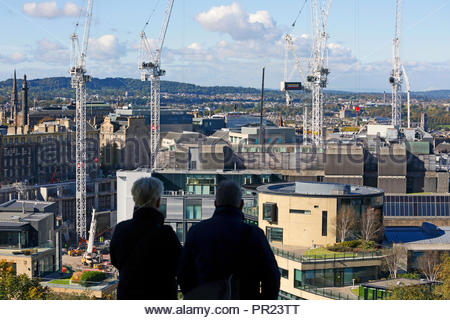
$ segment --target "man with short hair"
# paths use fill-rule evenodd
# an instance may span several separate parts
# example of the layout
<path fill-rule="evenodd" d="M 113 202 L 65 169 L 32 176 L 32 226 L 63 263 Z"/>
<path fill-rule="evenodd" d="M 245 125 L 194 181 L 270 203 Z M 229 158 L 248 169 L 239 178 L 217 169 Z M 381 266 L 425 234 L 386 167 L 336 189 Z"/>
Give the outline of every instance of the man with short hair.
<path fill-rule="evenodd" d="M 262 230 L 255 226 L 245 223 L 242 210 L 244 203 L 241 190 L 235 183 L 229 180 L 225 180 L 217 186 L 215 205 L 216 209 L 211 219 L 204 220 L 191 227 L 188 233 L 183 251 L 178 274 L 178 282 L 183 294 L 189 294 L 193 289 L 203 285 L 229 278 L 232 274 L 239 279 L 239 299 L 277 299 L 280 285 L 280 273 L 274 255 Z"/>
<path fill-rule="evenodd" d="M 158 210 L 163 190 L 163 183 L 157 178 L 141 178 L 134 183 L 131 191 L 135 205 L 133 218 L 119 223 L 115 228 L 110 246 L 111 262 L 119 271 L 118 299 L 134 300 L 153 299 L 162 300 L 177 299 L 176 273 L 181 250 L 181 246 L 175 233 L 171 227 L 164 224 L 165 216 Z"/>

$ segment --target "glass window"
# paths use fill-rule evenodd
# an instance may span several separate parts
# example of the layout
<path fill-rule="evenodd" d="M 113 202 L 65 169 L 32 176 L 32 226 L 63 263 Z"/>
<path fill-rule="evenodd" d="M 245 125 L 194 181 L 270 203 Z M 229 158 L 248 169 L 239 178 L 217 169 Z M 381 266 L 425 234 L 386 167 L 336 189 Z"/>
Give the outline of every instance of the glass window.
<path fill-rule="evenodd" d="M 333 287 L 334 285 L 334 269 L 325 269 L 324 272 L 324 287 Z"/>
<path fill-rule="evenodd" d="M 301 288 L 302 286 L 302 271 L 295 269 L 294 270 L 294 288 Z"/>
<path fill-rule="evenodd" d="M 283 242 L 283 229 L 281 228 L 266 227 L 266 234 L 269 242 L 277 241 L 278 242 Z"/>
<path fill-rule="evenodd" d="M 192 220 L 200 220 L 202 216 L 202 209 L 201 204 L 187 204 L 186 207 L 186 219 Z"/>
<path fill-rule="evenodd" d="M 303 214 L 310 215 L 311 213 L 311 211 L 309 210 L 292 209 L 291 209 L 290 208 L 290 213 L 297 214 Z"/>
<path fill-rule="evenodd" d="M 322 211 L 322 236 L 327 236 L 327 211 Z"/>
<path fill-rule="evenodd" d="M 288 270 L 281 268 L 279 268 L 280 273 L 282 278 L 288 279 L 289 272 L 288 271 Z"/>
<path fill-rule="evenodd" d="M 264 203 L 263 206 L 263 220 L 265 220 L 271 222 L 276 222 L 277 220 L 277 204 L 275 203 Z"/>

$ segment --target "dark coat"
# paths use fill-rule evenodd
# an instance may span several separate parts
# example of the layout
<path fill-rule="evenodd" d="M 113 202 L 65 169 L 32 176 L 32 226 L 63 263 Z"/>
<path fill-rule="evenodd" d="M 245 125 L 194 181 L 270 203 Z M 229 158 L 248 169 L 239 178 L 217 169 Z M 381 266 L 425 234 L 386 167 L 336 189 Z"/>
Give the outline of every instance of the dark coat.
<path fill-rule="evenodd" d="M 262 230 L 256 226 L 246 224 L 243 220 L 243 214 L 239 209 L 232 207 L 217 207 L 212 218 L 202 221 L 191 227 L 188 233 L 180 262 L 180 266 L 178 274 L 178 281 L 183 293 L 187 293 L 197 286 L 208 282 L 227 278 L 231 274 L 237 274 L 241 280 L 240 285 L 240 299 L 277 299 L 280 285 L 280 273 L 274 255 Z M 245 243 L 240 242 L 245 231 L 247 234 Z M 240 251 L 240 243 L 244 245 Z"/>
<path fill-rule="evenodd" d="M 164 216 L 154 208 L 142 208 L 135 211 L 132 219 L 119 223 L 116 227 L 110 245 L 111 262 L 119 271 L 118 299 L 126 300 L 157 299 L 162 300 L 177 299 L 176 272 L 181 251 L 181 245 L 172 227 L 164 225 Z"/>

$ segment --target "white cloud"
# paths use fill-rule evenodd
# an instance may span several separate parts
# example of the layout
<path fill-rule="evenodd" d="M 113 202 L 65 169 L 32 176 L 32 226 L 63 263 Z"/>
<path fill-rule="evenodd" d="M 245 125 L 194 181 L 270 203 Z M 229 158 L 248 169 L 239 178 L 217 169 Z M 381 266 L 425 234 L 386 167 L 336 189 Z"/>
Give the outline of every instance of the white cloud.
<path fill-rule="evenodd" d="M 1 63 L 12 64 L 16 64 L 20 63 L 25 62 L 28 60 L 27 55 L 22 52 L 13 52 L 13 53 L 5 55 L 0 54 L 0 61 Z"/>
<path fill-rule="evenodd" d="M 38 41 L 36 50 L 34 52 L 34 58 L 39 61 L 44 62 L 48 64 L 55 65 L 64 65 L 68 67 L 70 63 L 70 53 L 69 49 L 56 42 L 53 42 L 45 38 Z"/>
<path fill-rule="evenodd" d="M 79 15 L 82 9 L 77 5 L 71 2 L 65 3 L 63 7 L 59 8 L 56 1 L 51 1 L 47 2 L 40 2 L 42 3 L 33 2 L 25 3 L 23 6 L 23 12 L 27 15 L 32 17 L 51 18 L 64 17 L 66 16 L 71 17 L 75 17 Z"/>
<path fill-rule="evenodd" d="M 106 34 L 98 38 L 90 38 L 89 43 L 88 54 L 87 52 L 88 59 L 93 58 L 91 59 L 102 61 L 106 60 L 108 61 L 112 60 L 116 60 L 126 55 L 126 45 L 119 42 L 118 38 L 114 35 L 110 34 Z"/>
<path fill-rule="evenodd" d="M 68 2 L 64 4 L 62 11 L 65 17 L 66 16 L 75 17 L 80 15 L 80 13 L 82 10 L 79 6 L 71 2 Z"/>
<path fill-rule="evenodd" d="M 241 5 L 236 2 L 228 6 L 224 5 L 222 6 L 212 7 L 209 11 L 199 13 L 195 18 L 198 23 L 205 29 L 209 31 L 226 33 L 236 40 L 261 39 L 269 39 L 280 38 L 281 32 L 275 25 L 275 23 L 270 15 L 267 11 L 257 11 L 256 13 L 250 14 L 244 10 Z"/>

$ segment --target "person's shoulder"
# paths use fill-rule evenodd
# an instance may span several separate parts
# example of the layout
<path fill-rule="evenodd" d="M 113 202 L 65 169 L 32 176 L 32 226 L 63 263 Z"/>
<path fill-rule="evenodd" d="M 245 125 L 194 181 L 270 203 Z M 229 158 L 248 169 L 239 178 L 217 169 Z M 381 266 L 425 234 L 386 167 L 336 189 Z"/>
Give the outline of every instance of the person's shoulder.
<path fill-rule="evenodd" d="M 127 220 L 122 221 L 115 226 L 115 230 L 121 230 L 126 229 L 132 226 L 133 222 L 133 220 L 131 219 Z"/>
<path fill-rule="evenodd" d="M 126 220 L 121 222 L 117 224 L 114 228 L 113 236 L 117 236 L 121 234 L 130 232 L 133 227 L 133 222 L 131 218 L 130 220 Z"/>

